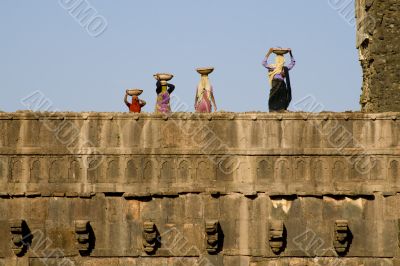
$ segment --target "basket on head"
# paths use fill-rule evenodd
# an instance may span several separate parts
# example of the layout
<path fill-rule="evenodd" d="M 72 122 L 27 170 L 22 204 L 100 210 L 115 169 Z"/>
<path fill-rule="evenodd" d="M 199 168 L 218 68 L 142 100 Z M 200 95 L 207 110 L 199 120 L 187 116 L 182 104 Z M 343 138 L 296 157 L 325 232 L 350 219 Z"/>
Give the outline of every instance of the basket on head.
<path fill-rule="evenodd" d="M 214 68 L 212 67 L 206 67 L 202 68 L 197 68 L 196 70 L 199 74 L 203 75 L 207 75 L 211 74 L 214 70 Z"/>
<path fill-rule="evenodd" d="M 285 48 L 273 48 L 273 53 L 277 55 L 282 55 L 287 54 L 290 50 L 291 49 Z"/>
<path fill-rule="evenodd" d="M 156 77 L 154 78 L 161 81 L 167 81 L 171 80 L 174 76 L 172 74 L 166 73 L 157 73 L 152 76 Z"/>
<path fill-rule="evenodd" d="M 143 90 L 139 89 L 129 89 L 125 91 L 127 92 L 126 93 L 130 96 L 138 96 L 142 94 L 143 92 Z"/>

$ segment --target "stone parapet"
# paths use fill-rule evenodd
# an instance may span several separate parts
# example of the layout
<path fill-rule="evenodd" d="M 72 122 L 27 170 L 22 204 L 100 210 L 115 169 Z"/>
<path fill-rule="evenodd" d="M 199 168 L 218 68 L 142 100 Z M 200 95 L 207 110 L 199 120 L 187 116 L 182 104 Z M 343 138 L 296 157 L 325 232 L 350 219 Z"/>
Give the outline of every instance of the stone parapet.
<path fill-rule="evenodd" d="M 273 195 L 327 195 L 332 194 L 355 195 L 372 195 L 376 192 L 395 194 L 400 192 L 400 181 L 398 177 L 400 165 L 400 113 L 369 114 L 355 113 L 323 113 L 319 114 L 301 113 L 275 114 L 256 113 L 201 115 L 182 113 L 166 117 L 146 114 L 138 115 L 107 113 L 64 113 L 50 114 L 21 112 L 12 114 L 4 113 L 0 115 L 0 193 L 5 196 L 38 194 L 51 195 L 59 193 L 73 194 L 98 193 L 119 193 L 134 197 L 145 195 L 183 194 L 193 192 L 226 194 L 232 192 L 247 194 L 267 193 Z"/>

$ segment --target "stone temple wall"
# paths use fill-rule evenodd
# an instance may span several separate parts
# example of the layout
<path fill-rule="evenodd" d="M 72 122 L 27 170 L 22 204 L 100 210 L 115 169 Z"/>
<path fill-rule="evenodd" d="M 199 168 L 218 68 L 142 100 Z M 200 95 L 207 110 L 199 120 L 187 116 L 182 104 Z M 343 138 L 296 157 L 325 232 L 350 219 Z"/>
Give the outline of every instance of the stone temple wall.
<path fill-rule="evenodd" d="M 318 114 L 296 113 L 275 114 L 261 113 L 218 113 L 210 115 L 179 113 L 166 117 L 160 115 L 107 113 L 43 113 L 20 112 L 0 114 L 0 265 L 146 265 L 267 266 L 338 265 L 389 266 L 400 265 L 399 231 L 400 207 L 400 113 L 365 114 L 361 113 L 322 113 Z"/>
<path fill-rule="evenodd" d="M 362 110 L 366 112 L 377 112 L 400 111 L 400 1 L 396 0 L 356 0 L 357 32 L 357 48 L 359 49 L 360 59 L 364 74 L 363 89 L 361 99 Z"/>

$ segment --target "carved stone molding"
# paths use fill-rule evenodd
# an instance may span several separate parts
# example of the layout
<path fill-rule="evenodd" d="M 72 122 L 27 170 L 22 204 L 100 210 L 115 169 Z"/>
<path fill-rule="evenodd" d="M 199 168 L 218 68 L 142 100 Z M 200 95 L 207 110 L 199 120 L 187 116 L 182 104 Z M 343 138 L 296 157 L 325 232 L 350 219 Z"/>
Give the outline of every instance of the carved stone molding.
<path fill-rule="evenodd" d="M 10 162 L 9 180 L 7 181 L 10 183 L 19 183 L 23 182 L 23 178 L 25 171 L 24 165 L 22 159 L 23 158 L 12 158 Z"/>
<path fill-rule="evenodd" d="M 271 220 L 269 223 L 269 243 L 270 247 L 274 254 L 278 255 L 282 253 L 286 247 L 287 240 L 286 237 L 286 231 L 284 223 L 282 220 Z"/>
<path fill-rule="evenodd" d="M 192 171 L 193 173 L 191 158 L 179 158 L 177 161 L 177 178 L 179 183 L 189 183 L 193 181 Z"/>
<path fill-rule="evenodd" d="M 159 182 L 160 172 L 159 160 L 156 159 L 158 158 L 151 157 L 149 158 L 143 158 L 142 161 L 142 167 L 141 171 L 142 171 L 143 182 Z"/>
<path fill-rule="evenodd" d="M 196 168 L 196 174 L 195 178 L 196 182 L 206 182 L 215 181 L 216 179 L 216 173 L 215 164 L 206 158 L 199 158 L 197 159 Z"/>
<path fill-rule="evenodd" d="M 352 239 L 352 234 L 350 230 L 348 221 L 346 220 L 337 220 L 335 221 L 334 230 L 334 247 L 337 253 L 337 254 L 342 256 L 346 254 L 349 250 Z"/>
<path fill-rule="evenodd" d="M 75 231 L 77 243 L 77 248 L 82 256 L 86 256 L 90 254 L 94 247 L 95 239 L 94 235 L 93 230 L 90 224 L 90 221 L 86 220 L 76 220 L 75 223 Z"/>
<path fill-rule="evenodd" d="M 81 182 L 82 176 L 83 175 L 82 170 L 82 162 L 81 158 L 74 158 L 69 161 L 68 176 L 68 182 L 71 183 L 76 183 Z"/>
<path fill-rule="evenodd" d="M 68 176 L 68 171 L 67 158 L 65 157 L 55 157 L 51 159 L 49 171 L 49 178 L 48 182 L 51 183 L 56 183 L 60 182 L 61 183 L 66 182 L 66 180 Z"/>
<path fill-rule="evenodd" d="M 292 166 L 290 158 L 286 159 L 287 158 L 281 158 L 275 161 L 275 182 L 279 183 L 283 183 L 287 180 L 290 180 L 292 177 Z"/>
<path fill-rule="evenodd" d="M 104 166 L 105 157 L 103 156 L 91 156 L 87 158 L 87 164 L 88 166 L 86 170 L 87 172 L 87 178 L 89 183 L 96 183 L 100 181 L 100 183 L 105 173 L 103 168 Z"/>
<path fill-rule="evenodd" d="M 274 182 L 274 175 L 273 160 L 269 157 L 259 157 L 257 160 L 257 167 L 256 171 L 257 179 L 257 183 L 262 184 L 268 184 Z"/>
<path fill-rule="evenodd" d="M 159 243 L 158 238 L 159 234 L 156 226 L 155 223 L 151 222 L 152 221 L 148 221 L 143 223 L 143 248 L 146 253 L 150 255 L 154 254 L 157 250 L 159 246 Z"/>
<path fill-rule="evenodd" d="M 142 172 L 140 168 L 139 168 L 141 164 L 137 159 L 133 158 L 129 158 L 126 160 L 125 175 L 125 182 L 129 184 L 137 183 L 141 182 L 142 178 L 140 173 Z"/>

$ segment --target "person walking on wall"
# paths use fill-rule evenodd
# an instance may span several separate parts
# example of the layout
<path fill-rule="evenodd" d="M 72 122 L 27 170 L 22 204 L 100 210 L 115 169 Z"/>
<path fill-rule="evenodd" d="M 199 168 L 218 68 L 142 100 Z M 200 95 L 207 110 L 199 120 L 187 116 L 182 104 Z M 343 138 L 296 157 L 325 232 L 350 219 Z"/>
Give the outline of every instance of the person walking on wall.
<path fill-rule="evenodd" d="M 271 88 L 269 98 L 269 112 L 278 112 L 287 110 L 292 99 L 291 86 L 290 82 L 289 71 L 295 66 L 296 62 L 293 56 L 291 49 L 274 48 L 270 48 L 267 54 L 262 63 L 263 66 L 268 69 L 268 75 L 269 83 Z M 289 53 L 291 58 L 291 63 L 287 66 L 285 66 L 285 59 L 284 54 Z M 269 57 L 272 53 L 276 53 L 275 64 L 269 64 Z"/>
<path fill-rule="evenodd" d="M 171 99 L 170 94 L 175 90 L 175 86 L 163 80 L 160 81 L 159 78 L 155 74 L 155 78 L 157 79 L 156 87 L 157 99 L 155 110 L 156 113 L 170 113 L 171 111 L 170 101 Z"/>
<path fill-rule="evenodd" d="M 201 75 L 201 80 L 198 85 L 197 87 L 195 101 L 195 108 L 196 112 L 201 113 L 208 113 L 212 112 L 212 105 L 214 106 L 214 110 L 217 111 L 217 108 L 215 100 L 213 91 L 213 87 L 210 83 L 208 76 L 209 75 Z"/>
<path fill-rule="evenodd" d="M 124 99 L 124 101 L 130 112 L 136 113 L 140 113 L 142 108 L 143 107 L 147 104 L 146 103 L 145 101 L 138 98 L 138 97 L 141 92 L 138 91 L 131 95 L 132 96 L 132 100 L 131 104 L 128 100 L 129 90 L 127 90 Z"/>

